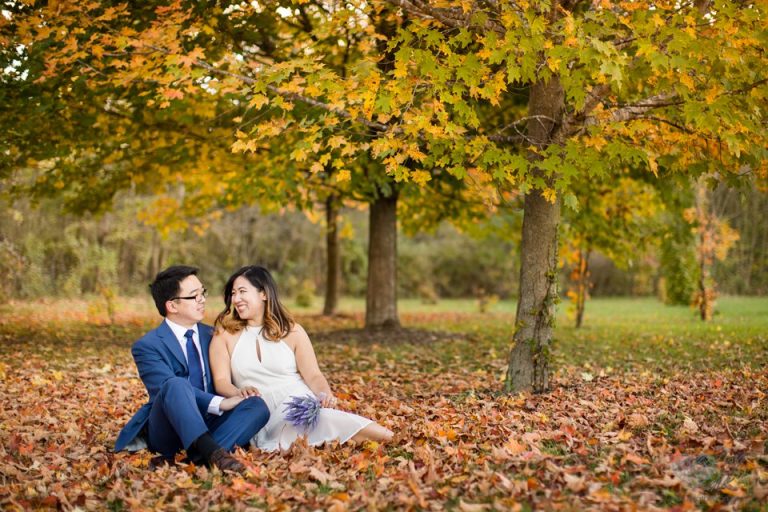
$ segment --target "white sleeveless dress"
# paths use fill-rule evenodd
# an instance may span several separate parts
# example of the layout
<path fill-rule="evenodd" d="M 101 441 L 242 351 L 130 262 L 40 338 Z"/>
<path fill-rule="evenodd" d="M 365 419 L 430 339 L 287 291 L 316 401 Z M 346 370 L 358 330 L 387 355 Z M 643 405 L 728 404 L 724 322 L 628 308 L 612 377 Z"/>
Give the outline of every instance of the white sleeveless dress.
<path fill-rule="evenodd" d="M 299 374 L 294 351 L 283 341 L 273 342 L 265 339 L 261 333 L 261 327 L 248 326 L 241 334 L 234 348 L 231 358 L 232 380 L 236 387 L 253 386 L 257 388 L 269 408 L 270 418 L 268 422 L 250 442 L 264 451 L 285 450 L 300 436 L 305 435 L 304 431 L 295 427 L 285 419 L 284 407 L 295 396 L 315 396 Z M 351 413 L 329 408 L 321 408 L 316 426 L 307 435 L 308 445 L 318 445 L 330 440 L 338 440 L 343 444 L 373 421 Z M 257 343 L 261 354 L 261 361 L 258 356 Z"/>

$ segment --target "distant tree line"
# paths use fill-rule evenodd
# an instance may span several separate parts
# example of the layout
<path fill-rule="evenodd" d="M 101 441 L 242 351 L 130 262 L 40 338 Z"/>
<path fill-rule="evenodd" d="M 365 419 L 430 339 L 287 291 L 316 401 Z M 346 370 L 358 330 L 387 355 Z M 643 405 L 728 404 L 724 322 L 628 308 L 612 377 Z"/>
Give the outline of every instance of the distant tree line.
<path fill-rule="evenodd" d="M 62 214 L 57 199 L 44 200 L 35 208 L 22 201 L 6 207 L 0 219 L 0 271 L 5 277 L 1 283 L 3 299 L 29 299 L 52 296 L 66 297 L 110 293 L 141 296 L 155 273 L 168 264 L 184 262 L 198 266 L 212 288 L 224 282 L 233 269 L 250 262 L 265 265 L 277 275 L 287 295 L 307 302 L 323 294 L 325 283 L 325 229 L 322 220 L 291 210 L 265 215 L 256 205 L 224 212 L 203 231 L 174 231 L 163 237 L 154 227 L 144 225 L 136 216 L 149 199 L 126 193 L 119 196 L 113 208 L 104 214 L 79 216 Z M 519 213 L 497 216 L 462 231 L 444 222 L 432 231 L 400 236 L 398 251 L 398 296 L 419 298 L 427 302 L 453 297 L 483 297 L 516 298 L 518 281 L 519 241 L 508 239 L 509 223 L 519 222 Z M 696 266 L 690 226 L 684 223 L 667 223 L 662 236 L 628 265 L 619 265 L 597 250 L 590 258 L 591 296 L 649 295 L 661 293 L 670 303 L 689 303 L 694 290 Z M 713 272 L 719 294 L 768 295 L 768 221 L 762 213 L 768 211 L 768 195 L 757 190 L 718 189 L 713 192 L 713 207 L 740 236 L 725 261 L 716 261 Z M 352 296 L 366 295 L 367 258 L 366 213 L 355 209 L 342 210 L 339 232 L 341 243 L 341 293 Z M 568 279 L 570 267 L 563 266 L 565 289 L 573 285 Z"/>
<path fill-rule="evenodd" d="M 30 299 L 53 296 L 68 297 L 102 293 L 107 289 L 122 295 L 145 295 L 147 285 L 158 271 L 168 265 L 182 262 L 198 266 L 207 283 L 214 287 L 224 283 L 233 270 L 245 264 L 256 263 L 268 267 L 277 277 L 286 295 L 305 299 L 322 295 L 325 284 L 325 229 L 322 223 L 300 212 L 288 210 L 264 215 L 255 205 L 224 213 L 200 233 L 192 229 L 170 232 L 164 237 L 153 227 L 142 224 L 136 217 L 145 200 L 127 195 L 119 197 L 110 211 L 97 215 L 62 214 L 57 200 L 45 200 L 35 208 L 21 202 L 7 208 L 0 221 L 0 270 L 6 277 L 1 287 L 5 299 Z M 463 297 L 484 294 L 508 297 L 515 295 L 516 244 L 485 226 L 487 232 L 470 236 L 444 223 L 432 233 L 401 237 L 398 266 L 399 294 L 404 297 L 420 296 L 426 300 L 435 300 L 441 297 Z M 343 213 L 340 231 L 341 247 L 342 295 L 365 296 L 367 283 L 367 235 L 365 212 L 350 210 Z"/>

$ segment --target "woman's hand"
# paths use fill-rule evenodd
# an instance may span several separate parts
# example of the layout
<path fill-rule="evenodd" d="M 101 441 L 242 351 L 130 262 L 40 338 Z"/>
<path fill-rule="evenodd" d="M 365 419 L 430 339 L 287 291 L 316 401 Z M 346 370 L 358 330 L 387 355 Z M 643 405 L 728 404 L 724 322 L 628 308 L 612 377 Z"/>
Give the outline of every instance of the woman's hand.
<path fill-rule="evenodd" d="M 338 403 L 337 398 L 331 393 L 321 393 L 322 397 L 321 402 L 322 407 L 331 408 L 335 407 Z"/>
<path fill-rule="evenodd" d="M 238 389 L 237 397 L 238 396 L 245 398 L 256 396 L 260 396 L 260 393 L 256 387 L 252 386 L 245 386 L 245 387 Z"/>

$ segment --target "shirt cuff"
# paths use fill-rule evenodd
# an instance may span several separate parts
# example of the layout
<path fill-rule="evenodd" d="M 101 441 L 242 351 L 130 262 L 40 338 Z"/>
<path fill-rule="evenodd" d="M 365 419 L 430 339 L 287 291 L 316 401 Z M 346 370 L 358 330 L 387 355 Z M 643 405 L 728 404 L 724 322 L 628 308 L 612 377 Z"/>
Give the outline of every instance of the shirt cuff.
<path fill-rule="evenodd" d="M 215 415 L 220 416 L 224 413 L 220 409 L 220 404 L 225 398 L 221 396 L 214 396 L 208 406 L 207 413 Z"/>

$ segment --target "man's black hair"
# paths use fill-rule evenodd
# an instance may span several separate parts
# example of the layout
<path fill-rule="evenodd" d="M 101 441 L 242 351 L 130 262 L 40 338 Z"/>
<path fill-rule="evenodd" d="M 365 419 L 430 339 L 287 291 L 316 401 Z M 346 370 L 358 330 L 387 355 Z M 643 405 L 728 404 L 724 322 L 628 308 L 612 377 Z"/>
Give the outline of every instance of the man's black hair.
<path fill-rule="evenodd" d="M 162 271 L 157 274 L 154 281 L 149 285 L 151 293 L 158 311 L 163 318 L 167 315 L 166 302 L 179 294 L 181 289 L 180 283 L 189 276 L 197 274 L 198 268 L 182 265 L 172 266 Z"/>

